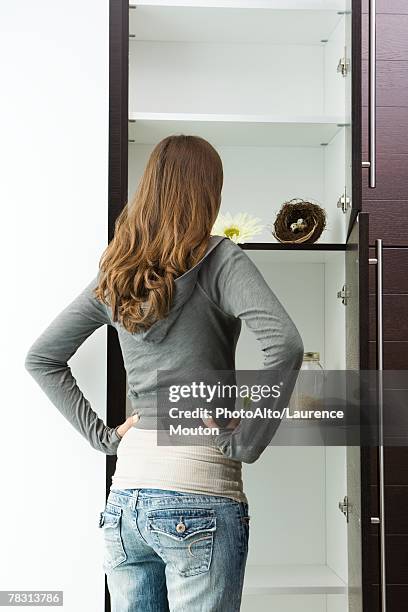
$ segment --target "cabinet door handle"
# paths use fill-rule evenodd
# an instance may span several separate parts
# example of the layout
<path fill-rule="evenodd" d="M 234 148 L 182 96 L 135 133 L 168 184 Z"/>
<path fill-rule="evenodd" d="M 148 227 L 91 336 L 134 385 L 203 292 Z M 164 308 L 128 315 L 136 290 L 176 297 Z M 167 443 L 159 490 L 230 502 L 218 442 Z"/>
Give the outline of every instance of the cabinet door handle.
<path fill-rule="evenodd" d="M 369 169 L 369 176 L 368 185 L 371 189 L 376 187 L 376 0 L 369 0 L 369 56 L 368 61 L 369 71 L 369 102 L 368 109 L 369 117 L 368 121 L 369 149 L 369 161 L 363 161 L 362 166 Z"/>
<path fill-rule="evenodd" d="M 376 357 L 377 365 L 377 387 L 379 412 L 378 423 L 378 445 L 379 501 L 379 517 L 371 517 L 371 524 L 379 524 L 380 556 L 380 573 L 381 595 L 381 612 L 386 612 L 386 570 L 385 527 L 385 485 L 384 462 L 384 450 L 383 411 L 383 247 L 381 238 L 375 241 L 376 249 L 376 258 L 369 261 L 376 264 L 376 311 L 377 345 Z"/>

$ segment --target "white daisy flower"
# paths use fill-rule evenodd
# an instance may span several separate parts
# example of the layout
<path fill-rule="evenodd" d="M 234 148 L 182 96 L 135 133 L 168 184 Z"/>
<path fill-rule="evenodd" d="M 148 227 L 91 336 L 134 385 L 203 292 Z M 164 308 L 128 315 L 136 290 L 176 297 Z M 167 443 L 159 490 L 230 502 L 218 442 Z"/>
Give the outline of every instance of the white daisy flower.
<path fill-rule="evenodd" d="M 262 220 L 245 213 L 239 213 L 233 216 L 229 212 L 225 214 L 219 214 L 215 222 L 211 233 L 214 235 L 218 235 L 225 236 L 235 243 L 243 243 L 252 239 L 254 235 L 258 234 L 263 231 L 264 227 L 258 223 Z"/>

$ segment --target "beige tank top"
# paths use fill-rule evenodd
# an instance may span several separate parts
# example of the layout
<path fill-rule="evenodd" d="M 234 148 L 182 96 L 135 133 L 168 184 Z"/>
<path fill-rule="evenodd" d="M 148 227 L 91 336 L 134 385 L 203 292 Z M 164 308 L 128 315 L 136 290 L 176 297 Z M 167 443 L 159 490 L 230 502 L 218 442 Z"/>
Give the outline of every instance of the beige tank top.
<path fill-rule="evenodd" d="M 112 479 L 111 489 L 140 488 L 151 488 L 221 496 L 228 497 L 240 502 L 248 502 L 243 490 L 242 473 L 242 465 L 239 461 L 228 459 L 216 447 L 188 446 L 157 446 L 157 430 L 131 427 L 122 438 L 117 449 L 117 458 L 116 469 Z"/>

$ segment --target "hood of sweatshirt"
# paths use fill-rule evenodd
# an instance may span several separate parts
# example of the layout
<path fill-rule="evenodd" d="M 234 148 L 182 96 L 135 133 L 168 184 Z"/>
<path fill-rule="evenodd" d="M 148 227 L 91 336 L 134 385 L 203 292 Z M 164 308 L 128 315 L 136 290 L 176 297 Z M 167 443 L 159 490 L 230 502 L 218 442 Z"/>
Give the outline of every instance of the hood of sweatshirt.
<path fill-rule="evenodd" d="M 225 237 L 221 236 L 211 236 L 205 253 L 201 260 L 189 270 L 179 277 L 175 279 L 175 290 L 170 311 L 166 318 L 157 321 L 146 331 L 133 334 L 141 340 L 148 342 L 161 342 L 166 336 L 180 314 L 184 305 L 188 301 L 196 286 L 200 269 L 208 256 Z"/>

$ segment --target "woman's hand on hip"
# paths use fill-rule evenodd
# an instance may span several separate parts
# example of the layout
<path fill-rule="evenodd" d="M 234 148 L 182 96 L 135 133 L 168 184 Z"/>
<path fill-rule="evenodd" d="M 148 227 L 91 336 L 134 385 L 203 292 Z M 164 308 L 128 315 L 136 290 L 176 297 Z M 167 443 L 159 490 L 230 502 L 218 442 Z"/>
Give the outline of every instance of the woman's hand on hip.
<path fill-rule="evenodd" d="M 119 436 L 122 438 L 129 429 L 138 422 L 140 416 L 136 414 L 129 417 L 125 420 L 125 422 L 120 425 L 116 430 Z"/>

